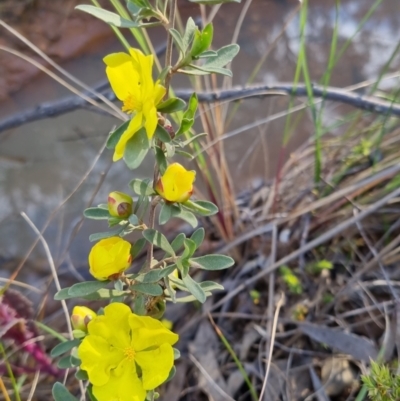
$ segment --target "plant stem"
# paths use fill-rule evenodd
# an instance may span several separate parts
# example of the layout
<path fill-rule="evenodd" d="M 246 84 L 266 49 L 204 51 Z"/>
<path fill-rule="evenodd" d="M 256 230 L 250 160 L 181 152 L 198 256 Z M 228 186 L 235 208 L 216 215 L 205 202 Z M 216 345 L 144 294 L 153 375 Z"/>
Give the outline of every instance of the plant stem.
<path fill-rule="evenodd" d="M 167 67 L 171 66 L 172 60 L 172 49 L 173 43 L 172 36 L 168 30 L 174 27 L 176 11 L 177 7 L 177 0 L 171 0 L 172 4 L 171 2 L 169 13 L 168 25 L 165 25 L 168 32 L 165 66 Z M 149 214 L 149 223 L 148 228 L 153 229 L 154 228 L 155 218 L 155 213 L 159 198 L 155 197 L 151 203 Z M 153 253 L 154 245 L 149 243 L 147 254 L 147 262 L 144 271 L 145 273 L 151 269 L 151 264 L 153 257 Z M 166 92 L 165 97 L 168 97 L 168 95 L 172 71 L 170 70 L 167 75 L 165 80 L 165 84 Z M 153 179 L 153 187 L 155 186 L 158 180 L 159 176 L 159 168 L 157 163 L 155 163 Z M 161 142 L 160 144 L 161 148 L 162 146 Z"/>
<path fill-rule="evenodd" d="M 171 0 L 171 3 L 169 13 L 169 19 L 168 17 L 169 22 L 167 27 L 166 27 L 169 31 L 169 29 L 174 28 L 177 5 L 177 0 Z M 172 50 L 173 40 L 172 35 L 168 32 L 167 46 L 166 53 L 166 57 L 165 66 L 167 67 L 171 66 L 172 62 Z M 170 69 L 165 79 L 165 83 L 166 93 L 165 97 L 169 96 L 168 95 L 170 83 L 173 71 Z"/>

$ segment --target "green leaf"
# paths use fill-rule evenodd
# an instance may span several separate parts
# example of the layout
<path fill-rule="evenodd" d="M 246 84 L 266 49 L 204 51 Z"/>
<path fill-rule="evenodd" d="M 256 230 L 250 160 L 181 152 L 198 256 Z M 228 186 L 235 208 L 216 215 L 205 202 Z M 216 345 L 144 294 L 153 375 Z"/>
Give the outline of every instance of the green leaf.
<path fill-rule="evenodd" d="M 195 213 L 204 216 L 210 216 L 214 215 L 219 212 L 218 211 L 218 207 L 216 205 L 211 202 L 197 200 L 199 201 L 193 201 L 189 200 L 183 203 L 182 204 L 182 205 L 190 210 Z"/>
<path fill-rule="evenodd" d="M 167 253 L 172 256 L 175 256 L 175 253 L 173 249 L 169 243 L 166 237 L 161 233 L 153 229 L 147 229 L 143 231 L 143 237 L 149 242 L 164 250 Z"/>
<path fill-rule="evenodd" d="M 192 118 L 183 118 L 181 122 L 181 125 L 179 129 L 176 134 L 176 136 L 178 136 L 190 130 L 194 123 L 194 119 Z"/>
<path fill-rule="evenodd" d="M 176 268 L 175 264 L 163 268 L 157 269 L 155 269 L 143 274 L 141 274 L 134 279 L 142 283 L 156 283 L 173 272 Z"/>
<path fill-rule="evenodd" d="M 163 290 L 161 286 L 159 284 L 149 283 L 136 283 L 129 287 L 133 290 L 149 295 L 154 296 L 159 296 L 163 294 Z"/>
<path fill-rule="evenodd" d="M 184 35 L 182 39 L 184 51 L 185 54 L 193 39 L 194 33 L 196 29 L 196 25 L 192 17 L 189 17 L 187 21 Z"/>
<path fill-rule="evenodd" d="M 57 363 L 57 367 L 61 369 L 68 369 L 73 367 L 74 366 L 71 360 L 71 356 L 69 355 L 62 357 Z M 56 397 L 55 399 L 57 400 Z"/>
<path fill-rule="evenodd" d="M 109 238 L 115 236 L 119 236 L 124 230 L 126 226 L 121 226 L 116 229 L 116 230 L 98 233 L 91 234 L 89 237 L 89 241 L 94 242 L 94 241 L 98 241 L 102 239 Z"/>
<path fill-rule="evenodd" d="M 140 316 L 144 316 L 146 313 L 146 304 L 145 306 L 146 301 L 145 296 L 142 294 L 137 294 L 135 298 L 134 303 L 133 309 L 134 313 Z"/>
<path fill-rule="evenodd" d="M 173 205 L 172 208 L 172 217 L 180 218 L 188 223 L 194 228 L 196 228 L 198 224 L 198 221 L 195 215 L 189 211 L 185 210 L 182 210 L 179 206 Z"/>
<path fill-rule="evenodd" d="M 128 0 L 127 3 L 127 8 L 130 13 L 134 16 L 136 16 L 139 12 L 142 7 L 143 6 L 139 6 L 136 1 Z"/>
<path fill-rule="evenodd" d="M 107 299 L 113 299 L 124 296 L 129 294 L 129 291 L 122 291 L 110 289 L 101 289 L 91 294 L 84 297 L 83 298 L 91 301 Z"/>
<path fill-rule="evenodd" d="M 82 381 L 84 380 L 88 380 L 88 376 L 87 372 L 81 369 L 79 369 L 75 374 L 75 378 Z"/>
<path fill-rule="evenodd" d="M 61 355 L 69 351 L 80 344 L 81 340 L 77 339 L 73 339 L 75 340 L 71 340 L 64 342 L 63 342 L 57 345 L 52 349 L 50 353 L 51 357 L 56 357 Z"/>
<path fill-rule="evenodd" d="M 139 225 L 139 220 L 137 216 L 135 215 L 137 214 L 132 214 L 130 215 L 128 220 L 131 225 L 135 226 L 135 227 Z"/>
<path fill-rule="evenodd" d="M 70 287 L 62 289 L 61 290 L 57 292 L 54 296 L 54 300 L 56 300 L 58 301 L 72 298 L 73 297 L 69 296 L 68 291 Z"/>
<path fill-rule="evenodd" d="M 198 99 L 196 93 L 193 93 L 190 98 L 188 103 L 188 107 L 184 114 L 182 119 L 180 128 L 176 134 L 176 136 L 180 135 L 188 131 L 192 126 L 194 122 L 195 112 L 196 114 L 198 103 Z"/>
<path fill-rule="evenodd" d="M 69 288 L 68 293 L 69 296 L 74 297 L 83 297 L 91 294 L 99 290 L 100 289 L 105 288 L 109 283 L 108 279 L 104 281 L 96 281 L 82 282 L 75 284 Z"/>
<path fill-rule="evenodd" d="M 196 250 L 196 243 L 190 239 L 186 238 L 184 241 L 184 251 L 182 255 L 182 259 L 186 259 L 191 257 L 194 253 Z"/>
<path fill-rule="evenodd" d="M 179 350 L 175 348 L 173 348 L 174 356 L 174 360 L 176 360 L 180 358 L 181 356 L 181 354 Z"/>
<path fill-rule="evenodd" d="M 206 299 L 206 295 L 201 286 L 188 275 L 185 276 L 187 277 L 183 277 L 182 281 L 183 281 L 188 290 L 199 302 L 204 303 Z"/>
<path fill-rule="evenodd" d="M 210 47 L 213 37 L 213 27 L 212 23 L 208 23 L 204 28 L 202 32 L 200 32 L 198 28 L 194 31 L 194 37 L 192 46 L 191 51 L 190 53 L 192 57 L 195 57 L 199 55 L 205 51 Z"/>
<path fill-rule="evenodd" d="M 119 15 L 111 12 L 107 10 L 97 7 L 89 5 L 79 5 L 74 8 L 80 10 L 92 15 L 97 18 L 103 21 L 112 26 L 123 28 L 132 28 L 139 27 L 139 24 L 130 20 L 123 18 Z"/>
<path fill-rule="evenodd" d="M 183 110 L 186 106 L 186 102 L 179 98 L 175 98 L 173 97 L 161 103 L 157 106 L 157 110 L 162 113 L 166 113 L 168 114 L 179 111 Z"/>
<path fill-rule="evenodd" d="M 92 207 L 84 210 L 84 216 L 87 218 L 91 219 L 100 220 L 107 219 L 111 217 L 108 211 L 102 208 L 96 207 Z"/>
<path fill-rule="evenodd" d="M 191 66 L 197 69 L 196 71 L 190 70 L 185 70 L 186 73 L 192 73 L 196 75 L 203 75 L 208 74 L 213 72 L 222 74 L 227 75 L 231 75 L 230 70 L 224 69 L 222 68 L 232 61 L 234 57 L 238 54 L 240 47 L 236 44 L 232 44 L 223 47 L 216 51 L 217 55 L 206 59 L 205 63 L 200 66 Z"/>
<path fill-rule="evenodd" d="M 190 239 L 196 244 L 196 248 L 199 248 L 201 245 L 204 239 L 205 235 L 205 231 L 203 227 L 199 227 L 191 236 Z"/>
<path fill-rule="evenodd" d="M 164 143 L 167 155 L 167 158 L 172 158 L 175 154 L 175 146 L 173 144 L 169 143 Z"/>
<path fill-rule="evenodd" d="M 182 36 L 180 34 L 176 29 L 172 28 L 170 28 L 169 31 L 177 47 L 181 53 L 182 54 L 186 53 L 185 52 Z"/>
<path fill-rule="evenodd" d="M 128 0 L 128 2 L 133 4 L 137 6 L 137 7 L 144 8 L 150 8 L 152 7 L 149 1 L 147 0 Z M 128 7 L 129 9 L 129 6 Z"/>
<path fill-rule="evenodd" d="M 114 130 L 115 131 L 110 132 L 109 136 L 107 140 L 106 147 L 109 149 L 114 149 L 119 141 L 122 135 L 127 129 L 129 125 L 130 121 L 131 120 L 127 120 Z"/>
<path fill-rule="evenodd" d="M 236 44 L 232 44 L 224 46 L 216 51 L 217 55 L 207 59 L 203 65 L 203 67 L 223 67 L 230 63 L 233 59 L 238 53 L 240 49 L 240 46 Z"/>
<path fill-rule="evenodd" d="M 222 270 L 230 267 L 235 264 L 232 258 L 225 255 L 206 255 L 201 257 L 191 258 L 189 262 L 192 267 L 198 268 L 206 270 Z"/>
<path fill-rule="evenodd" d="M 132 245 L 130 253 L 131 253 L 133 259 L 135 259 L 140 253 L 143 249 L 146 243 L 146 241 L 144 238 L 140 238 Z"/>
<path fill-rule="evenodd" d="M 191 153 L 178 149 L 176 151 L 177 155 L 178 154 L 189 159 L 189 160 L 193 160 L 194 158 L 194 157 Z"/>
<path fill-rule="evenodd" d="M 157 145 L 155 148 L 156 154 L 156 158 L 157 164 L 159 168 L 161 176 L 162 174 L 163 176 L 167 168 L 167 162 L 164 151 L 159 147 Z"/>
<path fill-rule="evenodd" d="M 150 149 L 150 144 L 145 130 L 146 129 L 142 128 L 135 133 L 131 139 L 129 139 L 126 145 L 123 158 L 126 164 L 129 168 L 133 170 L 140 166 L 140 165 Z"/>
<path fill-rule="evenodd" d="M 177 367 L 173 366 L 172 367 L 167 378 L 164 383 L 166 383 L 173 379 L 176 373 L 176 368 Z"/>
<path fill-rule="evenodd" d="M 171 245 L 174 251 L 177 252 L 183 247 L 184 241 L 184 240 L 186 237 L 184 233 L 179 233 L 172 242 Z"/>
<path fill-rule="evenodd" d="M 224 288 L 221 284 L 211 281 L 205 281 L 201 283 L 199 283 L 202 289 L 206 292 L 210 292 L 216 290 L 224 290 Z"/>
<path fill-rule="evenodd" d="M 162 225 L 166 224 L 172 216 L 173 208 L 173 207 L 171 204 L 167 203 L 163 203 L 159 214 L 159 224 Z"/>
<path fill-rule="evenodd" d="M 215 51 L 209 50 L 207 51 L 206 51 L 199 55 L 198 58 L 206 58 L 217 57 L 218 55 L 219 54 Z"/>
<path fill-rule="evenodd" d="M 108 220 L 108 225 L 110 228 L 115 226 L 119 224 L 122 221 L 126 221 L 126 219 L 124 219 L 112 216 Z"/>
<path fill-rule="evenodd" d="M 231 70 L 225 68 L 212 66 L 204 66 L 206 65 L 201 66 L 190 64 L 189 67 L 193 68 L 190 70 L 185 70 L 181 71 L 183 72 L 190 75 L 205 75 L 214 73 L 223 75 L 231 77 L 233 76 Z"/>
<path fill-rule="evenodd" d="M 155 134 L 158 139 L 162 142 L 164 143 L 168 143 L 171 142 L 171 137 L 167 130 L 165 128 L 158 124 L 156 128 Z"/>
<path fill-rule="evenodd" d="M 55 401 L 80 401 L 72 395 L 66 388 L 62 383 L 56 382 L 53 386 L 52 390 L 52 394 Z"/>
<path fill-rule="evenodd" d="M 128 184 L 131 188 L 136 194 L 146 196 L 150 196 L 155 194 L 153 187 L 152 181 L 148 179 L 143 180 L 139 179 L 134 179 Z"/>

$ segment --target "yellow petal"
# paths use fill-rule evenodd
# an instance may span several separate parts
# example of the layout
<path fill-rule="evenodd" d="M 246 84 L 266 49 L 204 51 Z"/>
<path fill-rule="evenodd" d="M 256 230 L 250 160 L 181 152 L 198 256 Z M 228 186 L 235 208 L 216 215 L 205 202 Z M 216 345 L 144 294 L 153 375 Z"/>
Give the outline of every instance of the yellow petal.
<path fill-rule="evenodd" d="M 140 79 L 138 71 L 134 69 L 131 57 L 124 53 L 116 53 L 108 56 L 103 60 L 107 63 L 106 73 L 114 92 L 119 100 L 124 101 L 128 97 L 130 93 L 137 91 Z"/>
<path fill-rule="evenodd" d="M 104 338 L 94 335 L 89 335 L 84 338 L 78 349 L 78 355 L 82 362 L 80 367 L 87 372 L 90 382 L 94 385 L 103 385 L 108 382 L 110 375 L 110 371 L 118 366 L 119 362 L 123 359 L 123 352 L 117 349 L 110 350 L 110 345 Z"/>
<path fill-rule="evenodd" d="M 120 303 L 112 303 L 104 308 L 104 315 L 99 315 L 88 324 L 89 337 L 92 335 L 99 336 L 106 340 L 108 344 L 115 348 L 122 349 L 129 347 L 131 342 L 130 335 L 129 317 L 132 313 L 130 309 L 127 305 Z"/>
<path fill-rule="evenodd" d="M 145 127 L 148 138 L 151 139 L 154 135 L 157 126 L 158 120 L 157 112 L 156 107 L 153 106 L 150 110 L 144 110 L 144 116 L 146 120 L 145 123 Z"/>
<path fill-rule="evenodd" d="M 166 381 L 173 366 L 174 360 L 173 350 L 170 344 L 162 344 L 161 346 L 154 350 L 138 352 L 135 358 L 136 363 L 138 364 L 142 371 L 142 380 L 144 389 L 149 390 L 154 389 Z"/>
<path fill-rule="evenodd" d="M 101 386 L 93 385 L 93 393 L 97 401 L 144 401 L 146 397 L 146 392 L 141 381 L 138 377 L 134 369 L 132 364 L 125 360 L 121 364 L 118 368 L 118 370 L 122 375 L 116 375 L 112 373 L 107 383 Z"/>
<path fill-rule="evenodd" d="M 119 237 L 111 237 L 113 238 L 104 239 L 95 244 L 91 250 L 89 256 L 90 273 L 98 280 L 104 280 L 114 274 L 120 273 L 125 270 L 130 266 L 131 262 L 130 250 L 131 246 L 130 243 Z"/>
<path fill-rule="evenodd" d="M 193 189 L 193 183 L 195 179 L 195 171 L 187 171 L 183 166 L 178 163 L 174 163 L 169 165 L 164 174 L 161 178 L 162 186 L 162 193 L 159 194 L 170 202 L 183 202 L 187 200 L 192 193 Z"/>
<path fill-rule="evenodd" d="M 122 158 L 125 150 L 126 144 L 133 135 L 141 128 L 143 120 L 143 114 L 139 111 L 132 119 L 129 124 L 127 129 L 122 135 L 115 148 L 115 151 L 113 157 L 113 162 L 117 161 Z"/>
<path fill-rule="evenodd" d="M 159 81 L 158 80 L 155 84 L 154 89 L 154 105 L 157 106 L 161 101 L 165 95 L 166 91 L 166 88 L 159 83 Z"/>

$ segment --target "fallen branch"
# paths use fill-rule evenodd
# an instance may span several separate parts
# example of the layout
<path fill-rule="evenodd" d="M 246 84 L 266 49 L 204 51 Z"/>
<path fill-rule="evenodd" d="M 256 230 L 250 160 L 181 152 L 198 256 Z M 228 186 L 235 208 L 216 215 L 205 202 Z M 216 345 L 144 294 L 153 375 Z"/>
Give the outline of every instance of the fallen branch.
<path fill-rule="evenodd" d="M 199 102 L 206 103 L 210 103 L 226 101 L 235 101 L 244 99 L 257 97 L 290 95 L 292 96 L 307 97 L 307 90 L 305 85 L 297 85 L 296 87 L 292 84 L 278 83 L 273 85 L 262 85 L 247 87 L 235 87 L 231 89 L 211 92 L 198 93 Z M 400 116 L 400 105 L 392 102 L 386 101 L 374 96 L 366 96 L 343 89 L 332 87 L 325 88 L 317 85 L 313 85 L 312 89 L 314 97 L 350 105 L 359 109 L 379 114 Z M 44 103 L 39 105 L 35 108 L 9 117 L 0 121 L 0 132 L 31 122 L 46 118 L 53 117 L 84 107 L 90 106 L 84 99 L 76 96 L 70 96 L 57 101 Z M 111 89 L 107 88 L 107 82 L 101 82 L 95 89 L 103 94 L 109 100 L 115 100 L 115 96 Z M 185 89 L 175 91 L 177 97 L 188 100 L 193 91 Z M 95 98 L 91 93 L 85 92 L 85 95 Z M 90 107 L 90 111 L 95 109 Z"/>

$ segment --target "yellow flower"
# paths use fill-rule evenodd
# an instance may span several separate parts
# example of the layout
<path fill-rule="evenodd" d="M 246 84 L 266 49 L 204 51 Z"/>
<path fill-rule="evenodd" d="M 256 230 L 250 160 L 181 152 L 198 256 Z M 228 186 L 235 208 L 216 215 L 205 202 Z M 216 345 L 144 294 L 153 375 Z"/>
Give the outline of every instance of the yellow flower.
<path fill-rule="evenodd" d="M 104 315 L 98 316 L 89 323 L 88 328 L 89 333 L 82 342 L 78 349 L 78 355 L 82 362 L 81 368 L 87 372 L 89 379 L 93 386 L 93 393 L 98 401 L 144 401 L 148 390 L 152 390 L 162 384 L 167 379 L 174 362 L 174 354 L 172 346 L 178 341 L 178 335 L 165 328 L 160 321 L 147 316 L 139 316 L 132 313 L 129 307 L 121 303 L 112 303 L 104 308 Z"/>
<path fill-rule="evenodd" d="M 131 244 L 119 237 L 111 237 L 100 241 L 94 245 L 89 254 L 89 260 L 90 272 L 97 280 L 106 280 L 111 276 L 120 274 L 130 266 L 132 258 L 130 252 Z"/>
<path fill-rule="evenodd" d="M 184 202 L 189 199 L 193 192 L 193 183 L 196 175 L 195 171 L 187 171 L 183 166 L 178 163 L 174 163 L 168 166 L 164 174 L 157 183 L 155 188 L 157 192 L 161 197 L 170 202 Z"/>
<path fill-rule="evenodd" d="M 116 146 L 112 161 L 117 161 L 123 157 L 126 144 L 128 141 L 140 128 L 145 127 L 149 140 L 153 137 L 157 125 L 158 119 L 156 106 L 160 103 L 166 92 L 165 88 L 158 81 L 154 82 L 152 77 L 153 55 L 145 56 L 140 50 L 131 48 L 128 53 L 114 53 L 107 56 L 103 59 L 106 65 L 106 72 L 112 88 L 117 98 L 123 102 L 122 110 L 129 114 L 135 113 L 126 130 L 122 135 Z"/>
<path fill-rule="evenodd" d="M 72 325 L 75 330 L 80 330 L 84 332 L 86 332 L 88 323 L 95 317 L 98 315 L 92 310 L 91 309 L 84 306 L 75 306 L 72 313 L 71 317 L 71 321 Z"/>

